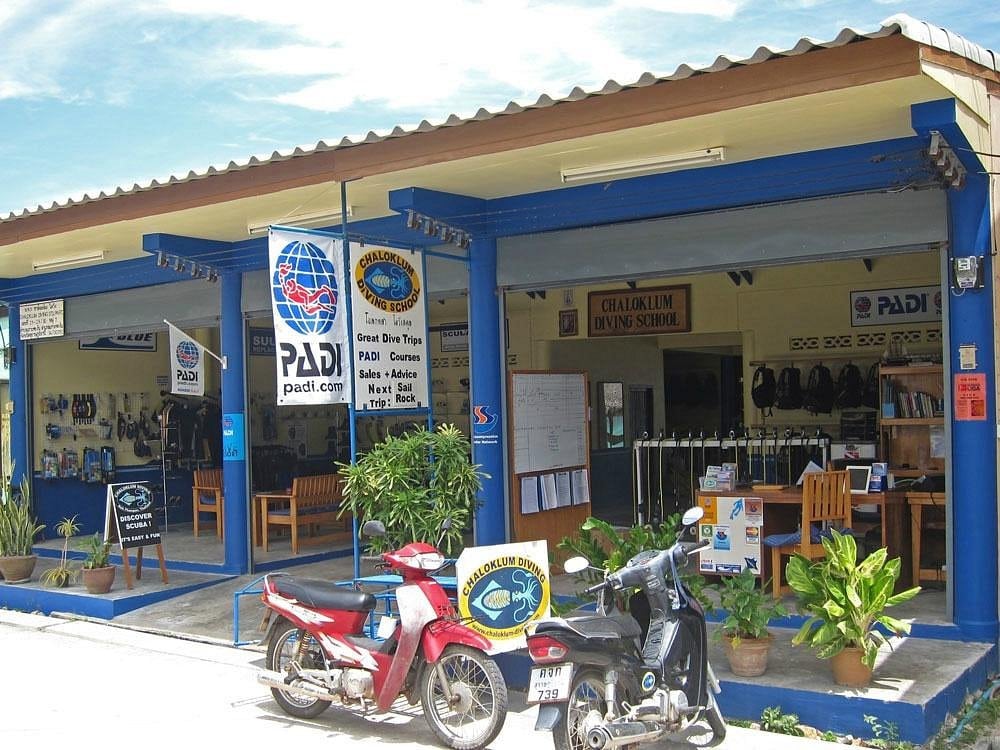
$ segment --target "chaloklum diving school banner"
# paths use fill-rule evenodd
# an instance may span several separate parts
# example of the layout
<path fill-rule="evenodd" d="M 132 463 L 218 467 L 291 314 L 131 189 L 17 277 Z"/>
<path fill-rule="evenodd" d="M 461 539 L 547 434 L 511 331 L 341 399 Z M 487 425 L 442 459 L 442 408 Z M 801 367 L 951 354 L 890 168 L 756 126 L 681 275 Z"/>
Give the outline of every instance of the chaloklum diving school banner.
<path fill-rule="evenodd" d="M 343 243 L 335 238 L 319 234 L 273 229 L 269 230 L 269 260 L 276 352 L 278 405 L 300 405 L 349 403 L 352 397 L 347 318 L 348 312 L 344 274 Z"/>

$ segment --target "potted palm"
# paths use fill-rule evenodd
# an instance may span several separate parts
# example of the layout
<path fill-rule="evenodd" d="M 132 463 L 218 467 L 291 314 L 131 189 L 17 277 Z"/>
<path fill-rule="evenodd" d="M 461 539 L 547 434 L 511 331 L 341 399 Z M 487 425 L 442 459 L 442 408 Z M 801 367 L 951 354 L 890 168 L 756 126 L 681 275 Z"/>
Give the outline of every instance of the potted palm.
<path fill-rule="evenodd" d="M 921 590 L 918 586 L 893 595 L 900 572 L 900 558 L 887 559 L 887 549 L 881 548 L 859 563 L 854 536 L 833 531 L 830 537 L 822 540 L 826 557 L 815 562 L 796 554 L 786 566 L 786 578 L 798 597 L 799 609 L 810 616 L 793 639 L 793 645 L 809 644 L 821 659 L 831 659 L 834 678 L 838 684 L 850 687 L 867 687 L 871 680 L 879 647 L 890 643 L 879 626 L 896 635 L 908 635 L 910 628 L 908 623 L 884 614 L 884 610 L 912 599 Z"/>
<path fill-rule="evenodd" d="M 111 542 L 103 540 L 98 532 L 86 539 L 85 548 L 87 554 L 82 567 L 82 580 L 89 594 L 105 594 L 109 592 L 115 579 L 116 567 L 110 564 L 110 559 Z"/>
<path fill-rule="evenodd" d="M 719 594 L 721 607 L 726 613 L 716 634 L 721 640 L 733 674 L 745 677 L 755 677 L 765 673 L 773 638 L 766 627 L 772 618 L 787 616 L 787 612 L 781 603 L 764 593 L 768 583 L 758 586 L 757 576 L 747 567 L 739 575 L 724 577 L 714 588 Z"/>
<path fill-rule="evenodd" d="M 387 535 L 370 540 L 371 552 L 396 548 L 412 541 L 436 543 L 446 518 L 451 518 L 451 527 L 444 532 L 442 551 L 450 555 L 461 545 L 463 530 L 470 526 L 484 475 L 470 460 L 471 447 L 467 438 L 453 425 L 442 424 L 434 431 L 417 429 L 377 444 L 354 464 L 337 463 L 344 480 L 344 499 L 340 515 L 350 512 L 360 519 L 382 521 Z"/>
<path fill-rule="evenodd" d="M 59 564 L 43 573 L 40 580 L 48 586 L 61 588 L 65 587 L 75 578 L 76 572 L 69 564 L 68 557 L 69 539 L 79 531 L 79 526 L 76 522 L 77 515 L 70 518 L 63 518 L 55 527 L 56 533 L 64 539 L 60 560 Z"/>
<path fill-rule="evenodd" d="M 38 558 L 33 553 L 32 548 L 35 538 L 45 527 L 37 522 L 31 508 L 30 485 L 26 477 L 21 481 L 20 494 L 16 496 L 12 489 L 9 479 L 5 484 L 3 495 L 0 499 L 0 573 L 7 583 L 23 583 L 29 580 Z"/>

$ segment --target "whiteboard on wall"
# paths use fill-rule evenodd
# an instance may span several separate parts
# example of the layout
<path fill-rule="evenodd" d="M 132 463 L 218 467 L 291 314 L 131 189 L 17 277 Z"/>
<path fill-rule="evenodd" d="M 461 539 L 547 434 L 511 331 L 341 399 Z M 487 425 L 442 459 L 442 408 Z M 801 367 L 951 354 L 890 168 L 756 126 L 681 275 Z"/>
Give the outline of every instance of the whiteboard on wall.
<path fill-rule="evenodd" d="M 514 450 L 514 474 L 520 474 L 583 466 L 588 464 L 587 386 L 585 373 L 516 373 L 512 374 L 511 392 Z"/>

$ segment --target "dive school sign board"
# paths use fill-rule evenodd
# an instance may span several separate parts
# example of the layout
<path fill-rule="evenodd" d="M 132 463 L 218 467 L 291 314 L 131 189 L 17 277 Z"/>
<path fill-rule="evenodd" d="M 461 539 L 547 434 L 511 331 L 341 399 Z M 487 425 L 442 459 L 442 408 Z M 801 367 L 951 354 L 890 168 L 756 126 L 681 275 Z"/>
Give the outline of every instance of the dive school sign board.
<path fill-rule="evenodd" d="M 141 578 L 142 552 L 145 546 L 156 546 L 163 583 L 168 581 L 159 528 L 156 519 L 152 493 L 147 483 L 143 482 L 109 484 L 107 490 L 104 537 L 106 541 L 120 544 L 123 564 L 128 589 L 132 589 L 132 581 L 128 550 L 137 548 L 136 579 Z"/>
<path fill-rule="evenodd" d="M 597 291 L 588 293 L 588 333 L 590 337 L 635 335 L 689 332 L 691 328 L 691 285 L 671 286 L 640 289 Z"/>

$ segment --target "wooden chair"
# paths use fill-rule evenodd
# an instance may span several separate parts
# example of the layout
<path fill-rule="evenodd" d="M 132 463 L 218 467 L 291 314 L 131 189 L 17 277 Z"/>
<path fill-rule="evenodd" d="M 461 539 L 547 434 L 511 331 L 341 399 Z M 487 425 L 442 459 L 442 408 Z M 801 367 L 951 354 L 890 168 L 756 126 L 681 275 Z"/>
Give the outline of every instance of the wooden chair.
<path fill-rule="evenodd" d="M 217 538 L 223 538 L 223 520 L 224 516 L 223 501 L 222 469 L 209 469 L 205 470 L 195 470 L 192 489 L 193 499 L 193 530 L 195 538 L 199 536 L 200 513 L 205 512 L 215 514 Z"/>
<path fill-rule="evenodd" d="M 781 578 L 781 557 L 800 554 L 811 560 L 822 558 L 825 552 L 821 542 L 821 534 L 826 527 L 848 530 L 852 528 L 852 509 L 849 472 L 845 470 L 809 473 L 804 476 L 800 531 L 788 534 L 770 535 L 763 540 L 766 546 L 771 547 L 772 561 L 771 568 L 773 597 L 778 600 L 782 595 Z"/>
<path fill-rule="evenodd" d="M 300 525 L 308 527 L 307 535 L 316 541 L 332 538 L 332 536 L 315 536 L 311 533 L 321 523 L 338 521 L 342 491 L 339 474 L 326 474 L 320 475 L 294 478 L 290 494 L 284 507 L 268 509 L 262 513 L 262 539 L 264 550 L 268 550 L 269 528 L 274 525 L 290 527 L 292 554 L 298 554 Z"/>

